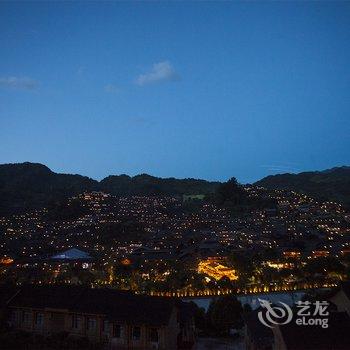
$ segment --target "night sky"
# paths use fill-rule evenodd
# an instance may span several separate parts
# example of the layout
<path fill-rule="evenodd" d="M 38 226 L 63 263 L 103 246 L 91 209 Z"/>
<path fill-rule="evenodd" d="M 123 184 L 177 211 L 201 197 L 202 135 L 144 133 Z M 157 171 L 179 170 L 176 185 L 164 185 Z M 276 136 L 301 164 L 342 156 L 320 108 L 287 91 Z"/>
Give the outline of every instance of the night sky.
<path fill-rule="evenodd" d="M 336 2 L 198 3 L 71 3 L 8 3 L 0 2 L 0 163 L 29 161 L 43 163 L 58 172 L 78 173 L 99 179 L 111 174 L 131 174 L 146 173 L 163 177 L 189 177 L 222 180 L 235 176 L 242 182 L 251 182 L 270 174 L 324 169 L 350 163 L 350 3 Z"/>

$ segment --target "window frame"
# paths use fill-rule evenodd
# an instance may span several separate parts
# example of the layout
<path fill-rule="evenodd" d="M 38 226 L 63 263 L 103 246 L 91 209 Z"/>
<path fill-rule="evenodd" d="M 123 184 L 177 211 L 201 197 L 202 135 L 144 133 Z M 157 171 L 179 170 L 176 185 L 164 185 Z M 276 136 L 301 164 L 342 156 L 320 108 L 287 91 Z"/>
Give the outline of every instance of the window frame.
<path fill-rule="evenodd" d="M 110 325 L 109 320 L 105 319 L 104 319 L 102 323 L 102 329 L 103 333 L 108 333 L 109 335 L 110 331 Z"/>
<path fill-rule="evenodd" d="M 31 324 L 32 320 L 32 312 L 30 311 L 23 311 L 22 320 L 23 323 L 27 325 L 30 324 Z"/>
<path fill-rule="evenodd" d="M 88 317 L 87 319 L 86 326 L 88 331 L 96 331 L 97 327 L 97 322 L 96 318 L 92 317 Z"/>
<path fill-rule="evenodd" d="M 141 326 L 133 326 L 132 329 L 132 340 L 135 341 L 140 341 L 141 339 Z M 135 336 L 135 329 L 138 329 L 139 330 L 138 335 L 138 337 Z"/>
<path fill-rule="evenodd" d="M 35 321 L 34 319 L 35 326 L 42 327 L 44 323 L 44 313 L 40 312 L 36 312 L 38 313 L 35 313 Z M 40 322 L 37 321 L 40 320 Z"/>
<path fill-rule="evenodd" d="M 114 338 L 118 338 L 119 340 L 122 336 L 122 326 L 119 324 L 113 323 L 112 330 L 112 337 Z M 117 328 L 120 331 L 116 332 Z"/>
<path fill-rule="evenodd" d="M 150 328 L 149 327 L 148 337 L 150 342 L 155 343 L 159 343 L 159 332 L 158 328 L 154 327 Z M 152 340 L 152 335 L 156 334 L 155 335 L 157 336 L 153 339 Z M 153 333 L 154 332 L 156 333 Z"/>
<path fill-rule="evenodd" d="M 72 329 L 79 330 L 83 327 L 81 327 L 82 325 L 82 317 L 79 315 L 73 314 L 72 317 Z"/>

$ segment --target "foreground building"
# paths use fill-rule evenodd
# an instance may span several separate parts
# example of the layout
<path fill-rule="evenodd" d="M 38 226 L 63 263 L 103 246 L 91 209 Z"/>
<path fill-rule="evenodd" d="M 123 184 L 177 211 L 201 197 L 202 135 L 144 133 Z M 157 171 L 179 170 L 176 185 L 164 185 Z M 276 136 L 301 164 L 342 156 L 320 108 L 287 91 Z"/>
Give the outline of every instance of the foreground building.
<path fill-rule="evenodd" d="M 340 311 L 344 311 L 345 312 L 350 316 L 350 282 L 348 281 L 340 284 L 340 287 L 330 299 L 330 301 L 336 305 L 338 310 Z"/>
<path fill-rule="evenodd" d="M 347 312 L 332 310 L 327 317 L 328 328 L 324 328 L 319 325 L 299 325 L 295 322 L 296 316 L 287 324 L 280 325 L 276 324 L 272 324 L 270 328 L 261 323 L 258 316 L 260 311 L 266 321 L 266 309 L 260 308 L 251 312 L 244 317 L 245 325 L 245 349 L 248 350 L 337 350 L 350 350 L 350 318 Z"/>
<path fill-rule="evenodd" d="M 110 289 L 92 289 L 80 287 L 64 286 L 27 286 L 22 289 L 10 299 L 7 305 L 10 316 L 10 324 L 15 329 L 48 336 L 54 333 L 64 333 L 69 337 L 86 337 L 91 341 L 109 344 L 110 349 L 157 349 L 161 350 L 190 349 L 194 343 L 194 325 L 192 315 L 187 304 L 168 298 L 138 296 L 126 291 L 118 291 Z"/>
<path fill-rule="evenodd" d="M 273 344 L 274 340 L 273 333 L 271 329 L 263 325 L 258 319 L 258 312 L 264 312 L 263 308 L 259 308 L 244 315 L 244 321 L 245 325 L 244 329 L 245 347 L 246 350 L 273 350 Z"/>
<path fill-rule="evenodd" d="M 317 326 L 304 325 L 304 326 L 297 325 L 293 322 L 285 325 L 272 328 L 274 335 L 274 349 L 279 350 L 331 350 L 346 350 L 350 349 L 350 336 L 349 332 L 350 326 L 350 317 L 344 312 L 331 312 L 328 319 L 329 324 L 328 328 L 324 328 Z"/>

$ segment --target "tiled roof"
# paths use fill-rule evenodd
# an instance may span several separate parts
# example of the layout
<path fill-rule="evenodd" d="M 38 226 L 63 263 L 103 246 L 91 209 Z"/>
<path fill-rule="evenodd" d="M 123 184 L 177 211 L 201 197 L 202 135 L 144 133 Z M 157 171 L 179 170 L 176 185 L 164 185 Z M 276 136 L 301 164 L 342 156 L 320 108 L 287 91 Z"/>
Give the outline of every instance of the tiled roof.
<path fill-rule="evenodd" d="M 350 300 L 350 281 L 345 281 L 347 282 L 342 282 L 341 284 L 341 288 L 346 295 L 349 300 Z"/>
<path fill-rule="evenodd" d="M 91 259 L 91 256 L 87 253 L 76 248 L 72 248 L 56 255 L 52 256 L 51 259 L 66 260 L 72 260 L 87 259 Z"/>
<path fill-rule="evenodd" d="M 247 327 L 251 340 L 258 346 L 262 348 L 269 346 L 273 343 L 273 334 L 271 329 L 265 326 L 259 321 L 258 317 L 258 313 L 261 312 L 266 313 L 266 310 L 259 307 L 259 308 L 248 313 L 244 315 L 244 321 Z"/>
<path fill-rule="evenodd" d="M 331 312 L 328 318 L 329 328 L 322 328 L 321 326 L 301 325 L 297 325 L 293 322 L 279 327 L 280 328 L 284 341 L 288 350 L 312 349 L 323 350 L 329 349 L 344 350 L 350 349 L 350 335 L 349 331 L 350 327 L 350 318 L 346 313 L 340 312 Z"/>
<path fill-rule="evenodd" d="M 9 306 L 12 307 L 44 308 L 65 309 L 71 312 L 91 314 L 105 315 L 108 320 L 136 324 L 147 324 L 156 326 L 167 325 L 175 305 L 175 301 L 170 298 L 166 298 L 136 295 L 126 291 L 119 291 L 111 289 L 93 289 L 76 286 L 26 286 L 10 301 Z"/>

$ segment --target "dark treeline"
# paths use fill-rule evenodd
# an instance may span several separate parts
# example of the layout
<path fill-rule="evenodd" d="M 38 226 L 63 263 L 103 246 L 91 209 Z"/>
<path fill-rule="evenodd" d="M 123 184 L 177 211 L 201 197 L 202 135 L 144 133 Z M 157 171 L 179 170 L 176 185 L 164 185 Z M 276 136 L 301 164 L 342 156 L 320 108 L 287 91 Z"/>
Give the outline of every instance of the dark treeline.
<path fill-rule="evenodd" d="M 202 194 L 206 195 L 214 192 L 220 183 L 216 182 L 211 182 L 203 180 L 191 179 L 179 179 L 171 178 L 163 179 L 144 174 L 131 177 L 127 175 L 110 176 L 99 182 L 90 178 L 79 175 L 60 174 L 53 172 L 47 167 L 41 164 L 27 163 L 0 165 L 0 216 L 21 213 L 30 210 L 49 206 L 53 207 L 58 202 L 63 201 L 69 197 L 85 192 L 92 191 L 101 191 L 119 196 L 140 195 L 162 195 L 181 196 L 185 194 Z"/>

